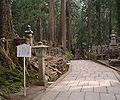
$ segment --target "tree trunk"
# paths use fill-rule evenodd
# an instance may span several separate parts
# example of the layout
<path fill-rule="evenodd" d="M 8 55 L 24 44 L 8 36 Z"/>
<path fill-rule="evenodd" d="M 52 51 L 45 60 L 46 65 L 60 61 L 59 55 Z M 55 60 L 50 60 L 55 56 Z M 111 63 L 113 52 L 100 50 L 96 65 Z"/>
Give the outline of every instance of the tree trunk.
<path fill-rule="evenodd" d="M 54 42 L 55 36 L 55 22 L 54 9 L 54 0 L 49 0 L 49 37 L 50 35 L 49 40 L 51 45 L 53 45 L 55 41 Z"/>
<path fill-rule="evenodd" d="M 88 0 L 88 29 L 89 39 L 89 43 L 93 42 L 92 41 L 91 37 L 92 31 L 92 0 Z"/>
<path fill-rule="evenodd" d="M 110 8 L 109 21 L 109 37 L 112 33 L 112 8 L 111 7 L 112 5 L 110 3 Z"/>
<path fill-rule="evenodd" d="M 98 28 L 97 41 L 98 39 L 97 44 L 100 45 L 101 45 L 102 41 L 102 38 L 101 29 L 102 31 L 101 27 L 102 29 L 101 24 L 101 1 L 99 0 L 97 1 L 96 2 L 96 10 L 97 14 L 95 15 L 97 15 L 98 23 Z"/>
<path fill-rule="evenodd" d="M 65 51 L 66 47 L 66 0 L 61 0 L 61 36 L 62 34 L 61 40 L 62 46 Z"/>
<path fill-rule="evenodd" d="M 66 10 L 66 14 L 67 20 L 66 18 L 67 24 L 67 47 L 70 51 L 71 49 L 71 30 L 72 32 L 71 28 L 72 30 L 71 21 L 71 14 L 70 1 L 69 0 L 67 1 Z"/>
<path fill-rule="evenodd" d="M 100 0 L 98 2 L 99 7 L 98 5 L 98 23 L 99 27 L 98 25 L 99 29 L 98 27 L 99 40 L 99 45 L 100 45 L 102 41 L 102 38 L 101 29 L 102 31 L 101 26 L 101 5 Z"/>
<path fill-rule="evenodd" d="M 43 37 L 43 33 L 42 35 L 43 32 L 42 31 L 43 28 L 42 27 L 42 22 L 41 18 L 38 18 L 37 23 L 37 32 L 35 36 L 35 39 L 37 42 L 42 41 Z M 42 5 L 40 3 L 38 6 L 38 10 L 41 11 Z"/>
<path fill-rule="evenodd" d="M 117 10 L 117 19 L 118 27 L 118 31 L 119 35 L 118 33 L 119 37 L 120 35 L 119 31 L 120 33 L 120 0 L 116 0 Z"/>
<path fill-rule="evenodd" d="M 13 53 L 14 51 L 9 48 L 12 48 L 13 46 L 12 44 L 9 44 L 8 43 L 9 40 L 10 42 L 11 43 L 12 41 L 13 38 L 14 40 L 15 34 L 13 31 L 12 17 L 11 10 L 11 0 L 0 0 L 0 39 L 4 37 L 6 38 L 5 40 L 7 43 L 6 45 L 5 42 L 4 42 L 0 40 L 0 49 L 1 47 L 0 52 L 0 59 L 4 59 L 2 60 L 1 60 L 4 65 L 5 63 L 5 66 L 8 66 L 12 68 L 15 68 L 15 64 L 14 63 L 16 59 L 15 60 L 16 56 L 17 55 L 13 55 Z M 7 47 L 6 51 L 5 48 L 5 47 Z M 10 58 L 14 58 L 14 60 L 12 59 Z M 15 47 L 14 50 L 16 50 Z"/>
<path fill-rule="evenodd" d="M 13 32 L 12 18 L 11 13 L 11 0 L 0 0 L 0 38 L 4 37 L 7 38 L 13 38 L 15 36 Z"/>

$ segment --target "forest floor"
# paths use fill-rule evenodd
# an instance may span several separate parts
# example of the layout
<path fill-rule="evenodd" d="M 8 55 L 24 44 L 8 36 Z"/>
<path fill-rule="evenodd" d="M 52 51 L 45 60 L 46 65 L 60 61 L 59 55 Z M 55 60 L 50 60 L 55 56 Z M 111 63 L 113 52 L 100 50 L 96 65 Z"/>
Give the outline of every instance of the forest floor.
<path fill-rule="evenodd" d="M 39 94 L 40 95 L 41 93 L 41 96 L 43 92 L 44 93 L 46 89 L 44 88 L 46 87 L 40 86 L 30 86 L 32 87 L 28 87 L 27 90 L 27 95 L 28 96 L 24 97 L 23 90 L 23 88 L 20 92 L 13 94 L 10 95 L 10 100 L 32 100 L 32 98 L 33 98 Z"/>
<path fill-rule="evenodd" d="M 48 82 L 48 85 L 46 87 L 42 86 L 35 86 L 27 87 L 27 96 L 25 97 L 23 93 L 23 88 L 20 92 L 13 94 L 12 94 L 8 97 L 10 97 L 10 100 L 32 100 L 39 95 L 39 97 L 42 97 L 44 93 L 47 93 L 45 92 L 50 90 L 49 89 L 53 88 L 56 84 L 60 82 L 64 77 L 70 73 L 71 69 L 70 67 L 69 70 L 55 81 L 55 82 L 52 83 Z"/>
<path fill-rule="evenodd" d="M 23 87 L 20 92 L 13 94 L 9 94 L 8 97 L 10 97 L 10 100 L 31 100 L 38 95 L 40 96 L 41 95 L 42 96 L 44 92 L 45 94 L 46 89 L 47 89 L 52 85 L 54 84 L 54 80 L 53 82 L 48 82 L 47 87 L 35 85 L 30 85 L 32 86 L 27 87 L 27 95 L 25 98 L 24 93 L 23 89 L 24 91 Z M 55 82 L 57 81 L 67 73 L 68 72 L 67 69 L 65 73 L 62 73 L 61 77 L 58 77 L 58 78 Z M 56 61 L 53 60 L 49 62 L 53 63 Z M 57 59 L 58 58 L 55 58 L 57 62 L 58 62 Z M 60 58 L 58 59 L 62 59 L 64 58 Z M 53 72 L 55 71 L 50 71 Z M 47 70 L 49 70 L 48 68 Z M 52 77 L 54 77 L 53 75 Z"/>

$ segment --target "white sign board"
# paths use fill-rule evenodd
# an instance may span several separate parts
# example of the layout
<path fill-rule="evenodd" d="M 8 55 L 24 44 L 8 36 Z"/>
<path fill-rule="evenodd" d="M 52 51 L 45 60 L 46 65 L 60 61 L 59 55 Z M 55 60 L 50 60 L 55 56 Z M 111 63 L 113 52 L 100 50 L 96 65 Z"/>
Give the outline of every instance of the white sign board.
<path fill-rule="evenodd" d="M 31 57 L 31 46 L 26 44 L 22 44 L 22 45 L 17 46 L 17 57 Z"/>

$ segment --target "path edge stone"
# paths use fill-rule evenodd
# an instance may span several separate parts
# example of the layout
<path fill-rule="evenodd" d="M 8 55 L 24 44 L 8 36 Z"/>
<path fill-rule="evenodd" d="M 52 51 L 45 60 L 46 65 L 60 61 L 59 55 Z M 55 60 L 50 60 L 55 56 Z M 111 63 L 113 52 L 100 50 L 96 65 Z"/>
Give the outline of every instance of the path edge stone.
<path fill-rule="evenodd" d="M 116 72 L 118 71 L 117 68 L 114 67 L 110 65 L 105 63 L 105 62 L 98 60 L 96 61 L 94 62 L 96 62 L 103 65 L 112 69 L 115 75 L 119 81 L 120 83 L 120 75 Z M 119 70 L 119 72 L 120 72 L 120 71 Z"/>

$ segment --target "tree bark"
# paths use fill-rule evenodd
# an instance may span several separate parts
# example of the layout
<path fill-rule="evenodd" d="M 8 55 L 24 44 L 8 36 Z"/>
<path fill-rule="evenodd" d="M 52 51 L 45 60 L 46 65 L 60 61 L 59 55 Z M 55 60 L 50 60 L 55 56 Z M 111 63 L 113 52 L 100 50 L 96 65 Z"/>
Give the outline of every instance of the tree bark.
<path fill-rule="evenodd" d="M 92 0 L 88 0 L 88 29 L 89 39 L 89 43 L 93 42 L 92 41 L 91 37 L 92 31 Z"/>
<path fill-rule="evenodd" d="M 120 0 L 116 0 L 117 10 L 117 17 L 118 29 L 118 33 L 120 32 Z M 120 37 L 120 34 L 117 35 L 119 35 Z"/>
<path fill-rule="evenodd" d="M 37 32 L 35 36 L 35 39 L 37 42 L 42 41 L 43 37 L 43 31 L 42 33 L 43 27 L 42 26 L 42 22 L 41 18 L 38 18 L 37 23 Z M 42 5 L 40 3 L 38 6 L 38 10 L 41 11 Z"/>
<path fill-rule="evenodd" d="M 72 32 L 71 28 L 72 30 L 71 21 L 71 14 L 70 1 L 68 0 L 66 4 L 66 14 L 67 20 L 66 18 L 67 24 L 67 34 L 66 32 L 67 36 L 67 46 L 68 50 L 71 50 L 71 36 Z"/>
<path fill-rule="evenodd" d="M 62 46 L 65 51 L 66 47 L 66 0 L 61 0 L 61 36 L 62 34 L 61 40 Z"/>
<path fill-rule="evenodd" d="M 101 27 L 101 2 L 102 1 L 98 0 L 98 26 L 99 24 L 98 28 L 99 26 L 98 30 L 99 38 L 98 36 L 99 42 L 98 44 L 101 45 L 102 40 L 102 36 L 101 31 L 102 30 Z"/>
<path fill-rule="evenodd" d="M 54 0 L 49 0 L 49 40 L 51 45 L 53 45 L 55 41 L 55 21 L 54 8 Z"/>
<path fill-rule="evenodd" d="M 7 67 L 8 66 L 11 70 L 15 68 L 16 66 L 13 61 L 2 47 L 0 45 L 0 63 L 2 66 L 6 66 Z"/>
<path fill-rule="evenodd" d="M 109 38 L 112 33 L 112 8 L 111 7 L 112 5 L 110 3 L 110 8 L 109 21 Z"/>
<path fill-rule="evenodd" d="M 101 0 L 97 0 L 99 1 L 96 1 L 96 12 L 98 13 L 96 13 L 98 21 L 98 34 L 96 34 L 98 42 L 97 40 L 97 43 L 99 45 L 101 45 L 102 41 L 102 37 L 101 30 L 102 30 L 101 23 Z"/>
<path fill-rule="evenodd" d="M 14 45 L 10 44 L 8 44 L 8 41 L 10 41 L 10 43 L 13 41 L 11 40 L 15 38 L 15 34 L 13 28 L 12 20 L 11 7 L 11 0 L 0 0 L 0 49 L 1 47 L 0 52 L 0 59 L 3 59 L 2 63 L 7 65 L 4 66 L 8 66 L 12 68 L 9 69 L 14 68 L 15 68 L 15 66 L 14 62 L 16 62 L 16 55 L 13 54 L 14 51 L 11 49 Z M 1 38 L 5 37 L 3 38 L 5 38 L 3 43 L 3 41 L 1 41 Z M 6 40 L 7 44 L 4 43 Z M 12 59 L 10 58 L 14 58 L 14 60 Z M 7 47 L 7 49 L 4 48 Z M 14 49 L 15 51 L 15 48 Z"/>
<path fill-rule="evenodd" d="M 0 0 L 0 38 L 4 37 L 7 38 L 13 38 L 15 35 L 13 32 L 12 18 L 11 13 L 11 0 Z"/>

